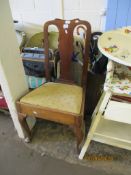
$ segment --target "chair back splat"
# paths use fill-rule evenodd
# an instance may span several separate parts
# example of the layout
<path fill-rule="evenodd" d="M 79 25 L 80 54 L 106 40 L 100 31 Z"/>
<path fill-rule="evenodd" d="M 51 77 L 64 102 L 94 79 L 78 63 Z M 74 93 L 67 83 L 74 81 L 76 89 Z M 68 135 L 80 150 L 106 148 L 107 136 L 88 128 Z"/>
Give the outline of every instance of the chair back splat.
<path fill-rule="evenodd" d="M 74 34 L 80 35 L 80 32 L 78 32 L 82 29 L 84 33 L 84 40 L 83 61 L 83 66 L 82 81 L 82 85 L 86 83 L 87 70 L 89 57 L 89 51 L 90 37 L 91 29 L 90 24 L 86 21 L 82 21 L 78 19 L 70 20 L 66 21 L 68 20 L 54 19 L 56 20 L 49 21 L 45 23 L 44 28 L 44 44 L 46 59 L 46 77 L 48 81 L 50 80 L 49 61 L 49 48 L 48 33 L 48 29 L 50 25 L 54 25 L 57 27 L 59 34 L 59 38 L 58 43 L 59 41 L 58 47 L 60 58 L 60 77 L 59 81 L 71 83 L 74 81 L 72 76 L 71 73 L 71 64 L 73 55 L 74 47 L 73 45 L 74 39 L 73 35 L 76 29 L 77 32 Z M 78 31 L 77 29 L 78 27 Z"/>

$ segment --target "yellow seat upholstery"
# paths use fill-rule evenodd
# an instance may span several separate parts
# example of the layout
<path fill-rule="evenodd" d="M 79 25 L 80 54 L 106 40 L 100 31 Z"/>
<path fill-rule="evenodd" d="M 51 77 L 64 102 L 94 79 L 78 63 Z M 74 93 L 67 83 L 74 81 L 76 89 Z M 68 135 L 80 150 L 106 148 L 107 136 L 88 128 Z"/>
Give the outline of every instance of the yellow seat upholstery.
<path fill-rule="evenodd" d="M 34 90 L 29 93 L 22 98 L 21 98 L 20 102 L 25 103 L 26 103 L 42 107 L 46 107 L 52 109 L 60 110 L 60 111 L 73 113 L 78 114 L 80 114 L 82 99 L 82 88 L 78 86 L 59 83 L 47 83 Z"/>

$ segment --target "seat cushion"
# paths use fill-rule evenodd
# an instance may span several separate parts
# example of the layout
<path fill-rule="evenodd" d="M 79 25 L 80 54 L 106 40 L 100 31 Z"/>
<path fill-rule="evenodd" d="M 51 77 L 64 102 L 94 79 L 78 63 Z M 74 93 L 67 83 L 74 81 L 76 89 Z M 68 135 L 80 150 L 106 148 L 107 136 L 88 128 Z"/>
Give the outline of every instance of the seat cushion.
<path fill-rule="evenodd" d="M 109 77 L 107 74 L 108 78 L 107 77 L 106 81 L 104 85 L 104 89 L 106 90 L 110 90 L 114 93 L 126 94 L 131 95 L 131 72 L 130 68 L 129 68 L 126 66 L 116 63 L 114 65 L 114 73 L 111 74 L 111 71 L 110 71 L 106 73 L 111 75 Z"/>
<path fill-rule="evenodd" d="M 76 114 L 80 114 L 82 99 L 82 88 L 78 86 L 59 83 L 47 83 L 43 85 L 32 91 L 23 97 L 21 98 L 20 102 L 26 103 L 39 106 L 53 109 L 65 112 L 75 113 Z"/>

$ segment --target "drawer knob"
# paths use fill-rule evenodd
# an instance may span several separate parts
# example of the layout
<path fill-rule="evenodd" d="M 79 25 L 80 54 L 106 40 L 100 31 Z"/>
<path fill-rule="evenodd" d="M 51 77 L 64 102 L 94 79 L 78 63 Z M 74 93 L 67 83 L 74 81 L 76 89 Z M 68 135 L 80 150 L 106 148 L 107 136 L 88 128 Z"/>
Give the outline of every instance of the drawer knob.
<path fill-rule="evenodd" d="M 35 111 L 33 111 L 33 114 L 37 115 L 37 112 Z"/>

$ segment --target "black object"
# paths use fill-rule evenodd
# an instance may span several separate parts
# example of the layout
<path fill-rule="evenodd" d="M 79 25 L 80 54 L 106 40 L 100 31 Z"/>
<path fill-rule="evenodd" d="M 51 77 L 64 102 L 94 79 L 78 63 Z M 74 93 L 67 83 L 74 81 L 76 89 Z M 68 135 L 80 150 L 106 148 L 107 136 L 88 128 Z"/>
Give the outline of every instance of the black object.
<path fill-rule="evenodd" d="M 97 45 L 98 43 L 98 39 L 101 34 L 102 36 L 102 32 L 94 32 L 94 34 L 93 32 L 91 36 L 90 51 L 90 56 L 91 68 L 90 68 L 93 73 L 98 74 L 102 74 L 106 72 L 107 62 L 108 64 L 108 58 L 102 54 L 99 50 Z"/>
<path fill-rule="evenodd" d="M 27 75 L 39 77 L 44 77 L 45 75 L 44 63 L 40 62 L 27 61 L 23 61 L 24 68 L 25 70 L 25 74 Z"/>
<path fill-rule="evenodd" d="M 13 21 L 14 23 L 18 23 L 20 21 L 14 20 Z"/>
<path fill-rule="evenodd" d="M 87 88 L 86 97 L 86 102 L 85 100 L 86 107 L 85 109 L 86 115 L 91 116 L 92 116 L 92 114 L 100 98 L 103 91 L 103 85 L 105 81 L 105 76 L 107 75 L 103 74 L 94 74 L 94 73 L 89 71 L 88 73 L 87 80 L 87 85 L 86 90 Z"/>

